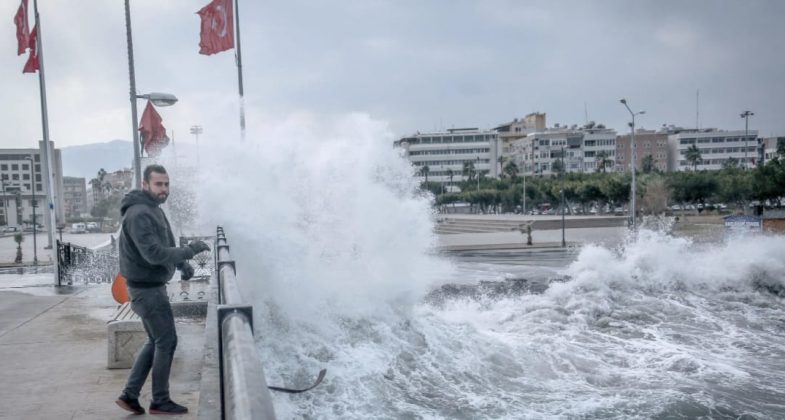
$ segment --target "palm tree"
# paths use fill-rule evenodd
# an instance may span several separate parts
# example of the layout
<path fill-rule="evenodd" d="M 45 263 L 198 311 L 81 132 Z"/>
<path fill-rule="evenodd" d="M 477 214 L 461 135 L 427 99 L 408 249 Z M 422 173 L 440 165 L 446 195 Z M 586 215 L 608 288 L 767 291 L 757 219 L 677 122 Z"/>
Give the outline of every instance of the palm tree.
<path fill-rule="evenodd" d="M 472 180 L 475 173 L 475 169 L 474 162 L 472 161 L 464 161 L 463 164 L 462 175 L 468 178 L 469 182 L 470 181 Z"/>
<path fill-rule="evenodd" d="M 499 156 L 497 160 L 499 164 L 499 172 L 503 177 L 503 172 L 505 157 L 503 156 Z"/>
<path fill-rule="evenodd" d="M 655 162 L 653 157 L 651 154 L 647 154 L 642 160 L 642 172 L 645 173 L 650 173 L 654 171 L 655 169 Z"/>
<path fill-rule="evenodd" d="M 454 171 L 452 169 L 448 169 L 447 171 L 447 175 L 449 178 L 450 185 L 452 185 L 454 175 Z"/>
<path fill-rule="evenodd" d="M 424 165 L 421 169 L 421 173 L 425 178 L 425 183 L 427 186 L 428 180 L 428 176 L 430 169 L 428 165 Z"/>
<path fill-rule="evenodd" d="M 613 163 L 609 158 L 608 152 L 604 151 L 599 151 L 596 155 L 595 159 L 598 163 L 597 171 L 602 173 L 606 173 L 607 165 Z"/>
<path fill-rule="evenodd" d="M 508 161 L 506 165 L 504 166 L 504 170 L 503 172 L 507 174 L 510 178 L 515 179 L 519 173 L 519 169 L 517 165 L 514 161 Z"/>
<path fill-rule="evenodd" d="M 693 166 L 693 170 L 696 171 L 698 163 L 702 162 L 702 156 L 700 151 L 694 143 L 686 150 L 685 155 L 685 159 Z"/>
<path fill-rule="evenodd" d="M 22 255 L 21 243 L 24 241 L 24 236 L 20 233 L 16 233 L 14 236 L 14 240 L 17 244 L 17 250 L 15 259 L 15 263 L 22 263 L 23 256 Z"/>

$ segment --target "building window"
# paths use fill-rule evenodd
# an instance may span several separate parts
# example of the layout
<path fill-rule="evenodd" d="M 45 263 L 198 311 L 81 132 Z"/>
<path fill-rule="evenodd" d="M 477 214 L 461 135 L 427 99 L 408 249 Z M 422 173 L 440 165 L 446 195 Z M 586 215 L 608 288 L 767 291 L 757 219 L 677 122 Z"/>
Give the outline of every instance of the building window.
<path fill-rule="evenodd" d="M 42 191 L 42 184 L 36 184 L 36 191 Z"/>
<path fill-rule="evenodd" d="M 36 177 L 36 182 L 41 182 L 41 176 L 40 174 L 36 174 L 35 179 Z"/>
<path fill-rule="evenodd" d="M 17 164 L 12 164 L 11 166 L 11 170 L 19 170 L 19 165 Z"/>
<path fill-rule="evenodd" d="M 12 174 L 12 180 L 19 180 L 19 174 Z"/>
<path fill-rule="evenodd" d="M 34 158 L 35 162 L 40 162 L 40 155 L 36 154 L 35 156 L 34 154 Z"/>
<path fill-rule="evenodd" d="M 8 170 L 8 165 L 6 164 L 1 164 L 0 166 L 0 170 Z"/>
<path fill-rule="evenodd" d="M 26 173 L 24 173 L 22 179 L 24 180 L 28 180 L 29 182 L 30 178 L 30 175 Z"/>
<path fill-rule="evenodd" d="M 35 167 L 35 171 L 37 172 L 41 172 L 41 168 L 40 164 L 36 164 Z"/>
<path fill-rule="evenodd" d="M 30 169 L 29 164 L 22 164 L 22 170 L 27 171 Z"/>

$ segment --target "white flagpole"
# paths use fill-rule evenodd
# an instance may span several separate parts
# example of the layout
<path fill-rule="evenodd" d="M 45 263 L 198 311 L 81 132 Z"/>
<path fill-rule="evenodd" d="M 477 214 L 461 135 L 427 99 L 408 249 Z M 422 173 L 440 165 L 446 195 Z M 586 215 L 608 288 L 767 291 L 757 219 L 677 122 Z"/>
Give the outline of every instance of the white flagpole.
<path fill-rule="evenodd" d="M 52 258 L 54 278 L 54 285 L 59 287 L 59 268 L 57 262 L 58 247 L 54 246 L 56 242 L 54 236 L 56 220 L 56 210 L 55 203 L 57 202 L 55 192 L 54 183 L 57 178 L 54 173 L 52 161 L 54 157 L 54 152 L 50 142 L 48 124 L 44 63 L 44 57 L 42 45 L 42 29 L 37 6 L 37 0 L 34 0 L 34 10 L 35 22 L 37 33 L 37 50 L 39 65 L 38 73 L 39 77 L 41 110 L 43 137 L 43 150 L 42 154 L 46 170 L 45 174 L 47 182 L 45 184 L 48 204 L 46 209 L 49 221 L 47 228 L 48 239 L 52 254 Z M 35 186 L 35 180 L 31 180 L 33 186 Z"/>

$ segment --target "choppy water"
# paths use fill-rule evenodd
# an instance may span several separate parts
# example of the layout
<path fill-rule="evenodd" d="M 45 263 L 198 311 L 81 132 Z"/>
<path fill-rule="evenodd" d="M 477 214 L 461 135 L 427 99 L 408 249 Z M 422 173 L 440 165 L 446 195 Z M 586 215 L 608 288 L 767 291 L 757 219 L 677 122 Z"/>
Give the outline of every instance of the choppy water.
<path fill-rule="evenodd" d="M 781 238 L 742 240 L 730 245 L 695 247 L 688 242 L 645 231 L 640 240 L 620 251 L 589 246 L 579 251 L 572 262 L 561 268 L 552 264 L 536 265 L 531 255 L 523 257 L 520 265 L 457 260 L 459 282 L 441 285 L 412 307 L 381 317 L 354 318 L 328 313 L 313 322 L 291 322 L 267 316 L 268 337 L 285 337 L 260 341 L 262 351 L 267 355 L 269 380 L 306 383 L 319 366 L 330 369 L 329 381 L 308 396 L 276 396 L 281 417 L 340 418 L 748 418 L 770 419 L 785 418 L 785 304 L 774 291 L 783 284 L 785 241 Z"/>
<path fill-rule="evenodd" d="M 203 212 L 207 225 L 224 224 L 245 290 L 254 302 L 259 347 L 270 385 L 305 386 L 323 366 L 329 370 L 323 385 L 306 394 L 273 396 L 279 418 L 530 419 L 740 418 L 785 419 L 785 306 L 779 294 L 785 284 L 785 237 L 742 238 L 728 243 L 696 243 L 643 229 L 636 240 L 614 247 L 590 246 L 564 251 L 529 253 L 465 253 L 443 256 L 432 253 L 434 242 L 428 198 L 418 195 L 412 169 L 391 150 L 385 129 L 363 117 L 352 117 L 327 128 L 296 119 L 274 129 L 263 147 L 213 151 L 215 176 L 204 179 Z"/>

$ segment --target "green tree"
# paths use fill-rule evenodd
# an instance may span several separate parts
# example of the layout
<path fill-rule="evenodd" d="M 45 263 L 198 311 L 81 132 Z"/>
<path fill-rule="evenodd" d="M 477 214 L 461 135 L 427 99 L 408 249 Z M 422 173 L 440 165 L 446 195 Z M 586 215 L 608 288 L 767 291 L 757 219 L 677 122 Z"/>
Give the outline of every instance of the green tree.
<path fill-rule="evenodd" d="M 15 235 L 14 233 L 14 241 L 16 242 L 17 246 L 17 250 L 15 259 L 15 263 L 22 263 L 23 256 L 22 251 L 21 245 L 24 240 L 24 236 L 20 233 L 16 233 Z"/>
<path fill-rule="evenodd" d="M 511 179 L 515 179 L 519 173 L 519 169 L 517 165 L 514 161 L 508 161 L 504 167 L 504 168 L 503 172 L 508 175 Z"/>
<path fill-rule="evenodd" d="M 656 168 L 655 166 L 655 162 L 654 158 L 651 154 L 647 154 L 642 160 L 642 169 L 641 169 L 644 174 L 648 174 L 654 172 Z"/>
<path fill-rule="evenodd" d="M 552 167 L 552 171 L 555 173 L 560 175 L 564 173 L 565 169 L 565 165 L 563 159 L 559 159 L 559 160 L 553 162 Z"/>
<path fill-rule="evenodd" d="M 428 182 L 428 177 L 430 170 L 429 166 L 427 165 L 423 165 L 420 171 L 425 180 L 426 185 Z"/>
<path fill-rule="evenodd" d="M 613 161 L 609 157 L 609 153 L 605 151 L 601 151 L 596 154 L 595 159 L 598 165 L 597 168 L 597 172 L 606 173 L 608 165 L 612 165 Z"/>
<path fill-rule="evenodd" d="M 475 167 L 474 162 L 469 160 L 469 161 L 463 161 L 462 175 L 468 179 L 469 181 L 473 180 L 475 173 Z"/>
<path fill-rule="evenodd" d="M 785 158 L 785 137 L 781 137 L 777 139 L 776 148 L 777 153 L 778 157 L 783 158 Z"/>
<path fill-rule="evenodd" d="M 702 156 L 700 151 L 694 143 L 686 150 L 685 155 L 685 159 L 693 166 L 693 170 L 697 172 L 697 166 L 702 160 Z"/>

